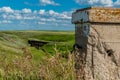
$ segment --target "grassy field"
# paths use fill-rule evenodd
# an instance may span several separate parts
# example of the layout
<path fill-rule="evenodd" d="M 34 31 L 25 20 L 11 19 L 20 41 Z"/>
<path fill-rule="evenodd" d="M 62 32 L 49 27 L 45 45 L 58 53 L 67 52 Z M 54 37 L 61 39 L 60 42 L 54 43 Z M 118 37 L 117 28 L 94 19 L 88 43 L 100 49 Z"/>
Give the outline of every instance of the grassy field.
<path fill-rule="evenodd" d="M 72 50 L 72 46 L 74 43 L 74 32 L 70 31 L 30 31 L 1 31 L 0 34 L 0 62 L 1 60 L 0 67 L 0 78 L 4 80 L 11 80 L 9 79 L 16 80 L 52 80 L 59 80 L 57 79 L 64 80 L 73 80 L 74 73 L 73 62 L 73 55 L 69 52 Z M 49 43 L 41 47 L 39 50 L 34 47 L 30 47 L 27 41 L 31 39 L 34 40 L 38 40 L 45 41 L 49 42 Z"/>

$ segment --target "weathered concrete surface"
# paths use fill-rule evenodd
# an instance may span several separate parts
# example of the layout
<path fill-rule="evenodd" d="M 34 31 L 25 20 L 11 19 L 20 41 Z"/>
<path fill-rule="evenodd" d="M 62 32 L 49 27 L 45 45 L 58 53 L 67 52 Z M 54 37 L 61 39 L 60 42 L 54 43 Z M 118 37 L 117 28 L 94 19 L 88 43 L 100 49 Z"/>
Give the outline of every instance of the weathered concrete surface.
<path fill-rule="evenodd" d="M 120 24 L 117 22 L 120 22 L 119 18 L 120 14 L 117 14 L 117 12 L 120 12 L 120 9 L 110 8 L 85 8 L 87 9 L 78 10 L 78 12 L 87 11 L 85 10 L 89 11 L 88 17 L 89 15 L 89 20 L 86 22 L 84 18 L 83 19 L 78 17 L 78 18 L 77 19 L 73 19 L 73 23 L 75 23 L 75 44 L 77 44 L 77 48 L 75 48 L 75 60 L 76 78 L 78 80 L 120 80 Z M 107 16 L 108 17 L 112 16 L 113 14 L 115 17 L 108 20 Z M 104 14 L 101 10 L 105 11 Z M 98 15 L 99 13 L 101 15 Z M 78 16 L 78 14 L 76 15 Z M 98 11 L 98 14 L 97 13 Z M 101 19 L 102 18 L 104 19 Z"/>
<path fill-rule="evenodd" d="M 99 7 L 88 7 L 90 8 L 86 8 L 78 10 L 72 14 L 72 23 L 87 22 L 101 22 L 106 23 L 104 22 L 109 23 L 120 23 L 120 8 L 113 8 Z"/>
<path fill-rule="evenodd" d="M 72 18 L 72 23 L 81 22 L 85 22 L 89 21 L 89 15 L 88 17 L 89 13 L 88 10 L 83 10 L 85 11 L 78 11 L 73 13 L 72 16 L 73 17 L 75 18 Z"/>
<path fill-rule="evenodd" d="M 91 29 L 89 35 L 87 47 L 86 64 L 85 68 L 86 72 L 86 80 L 94 80 L 92 79 L 97 80 L 120 80 L 120 61 L 119 63 L 120 59 L 120 42 L 118 43 L 116 43 L 116 41 L 118 41 L 117 37 L 116 40 L 115 38 L 114 40 L 111 37 L 109 33 L 108 41 L 109 39 L 111 42 L 106 42 L 107 38 L 105 36 L 108 36 L 108 34 L 106 34 L 110 32 L 106 32 L 103 31 L 99 32 L 102 28 L 101 29 L 99 24 L 99 26 L 97 25 L 93 25 L 95 26 L 91 26 Z M 113 35 L 115 32 L 116 36 L 115 34 L 116 38 L 117 36 L 116 31 L 113 30 Z M 112 50 L 109 54 L 108 50 Z M 106 27 L 110 27 L 108 26 L 103 26 Z M 96 27 L 98 28 L 100 29 L 96 29 Z M 112 40 L 114 41 L 112 42 Z M 104 34 L 104 37 L 103 35 Z M 119 39 L 119 36 L 118 37 Z M 115 44 L 114 42 L 115 41 Z"/>
<path fill-rule="evenodd" d="M 85 47 L 82 49 L 78 49 L 76 53 L 75 51 L 75 60 L 76 64 L 75 64 L 77 80 L 120 80 L 120 43 L 116 43 L 112 42 L 114 43 L 108 42 L 109 43 L 102 41 L 105 39 L 99 34 L 98 33 L 100 32 L 95 29 L 91 27 L 91 28 L 88 38 L 88 42 L 86 43 L 87 47 Z M 109 54 L 108 50 L 112 50 Z"/>
<path fill-rule="evenodd" d="M 111 23 L 109 22 L 114 23 L 120 23 L 120 8 L 107 8 L 103 7 L 99 8 L 95 7 L 97 8 L 94 7 L 90 9 L 89 12 L 89 21 L 92 22 L 107 22 Z"/>

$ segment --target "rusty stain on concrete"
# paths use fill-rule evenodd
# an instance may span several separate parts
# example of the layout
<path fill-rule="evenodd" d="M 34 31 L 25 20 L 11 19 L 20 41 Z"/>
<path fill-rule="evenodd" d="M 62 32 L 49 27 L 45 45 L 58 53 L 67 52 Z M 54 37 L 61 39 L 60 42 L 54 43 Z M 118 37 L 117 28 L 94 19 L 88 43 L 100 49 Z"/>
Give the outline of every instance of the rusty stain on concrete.
<path fill-rule="evenodd" d="M 87 21 L 94 22 L 101 22 L 105 23 L 103 22 L 116 23 L 120 23 L 120 8 L 113 8 L 99 7 L 92 7 L 88 8 L 80 9 L 73 13 L 72 18 L 73 16 L 72 23 L 81 22 L 82 19 L 84 22 L 89 22 Z M 83 13 L 81 16 L 81 11 Z"/>
<path fill-rule="evenodd" d="M 89 11 L 89 18 L 91 22 L 110 22 L 108 23 L 113 22 L 111 23 L 116 22 L 114 23 L 120 22 L 120 9 L 118 8 L 91 8 Z"/>

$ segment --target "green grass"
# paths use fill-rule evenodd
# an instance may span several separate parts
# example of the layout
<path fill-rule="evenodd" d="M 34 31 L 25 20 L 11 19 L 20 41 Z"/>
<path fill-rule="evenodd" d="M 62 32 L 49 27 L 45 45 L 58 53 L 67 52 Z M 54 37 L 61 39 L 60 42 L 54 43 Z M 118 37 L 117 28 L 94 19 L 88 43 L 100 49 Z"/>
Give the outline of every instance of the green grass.
<path fill-rule="evenodd" d="M 66 52 L 66 51 L 70 51 L 72 50 L 72 46 L 74 43 L 74 32 L 70 31 L 67 32 L 63 31 L 64 32 L 58 31 L 1 31 L 0 34 L 0 54 L 3 54 L 7 56 L 9 60 L 9 56 L 7 55 L 12 55 L 13 57 L 17 55 L 17 56 L 21 56 L 23 53 L 22 48 L 27 47 L 25 48 L 29 48 L 30 51 L 34 57 L 34 60 L 38 61 L 42 59 L 46 54 L 47 53 L 47 55 L 54 55 L 55 52 L 54 49 L 55 46 L 58 50 L 58 51 L 63 53 L 63 55 L 67 55 Z M 49 43 L 45 45 L 38 50 L 36 48 L 32 47 L 31 48 L 27 42 L 29 39 L 33 39 L 37 40 L 48 41 Z M 42 50 L 43 48 L 46 52 L 43 52 Z"/>
<path fill-rule="evenodd" d="M 56 44 L 58 48 L 60 51 L 66 51 L 68 48 L 68 50 L 72 50 L 72 46 L 74 43 L 74 32 L 70 31 L 67 32 L 63 31 L 53 31 L 55 32 L 51 31 L 3 31 L 1 32 L 0 33 L 0 41 L 2 44 L 7 46 L 8 48 L 8 46 L 14 48 L 12 47 L 16 48 L 25 47 L 29 47 L 28 42 L 27 44 L 27 40 L 32 39 L 46 41 L 50 42 L 48 44 L 42 47 L 43 48 L 47 51 L 52 54 L 54 53 L 53 48 Z"/>
<path fill-rule="evenodd" d="M 69 52 L 72 50 L 72 46 L 74 43 L 74 32 L 70 31 L 30 31 L 1 31 L 0 34 L 0 79 L 3 80 L 74 80 L 74 69 L 73 55 Z M 39 49 L 39 50 L 33 47 L 30 47 L 28 43 L 26 42 L 30 39 L 32 39 L 45 41 L 50 42 Z M 44 52 L 43 50 L 44 48 Z"/>
<path fill-rule="evenodd" d="M 51 54 L 49 55 L 54 55 L 55 51 L 54 52 L 54 47 L 56 46 L 59 52 L 63 52 L 64 53 L 69 50 L 70 51 L 72 50 L 72 46 L 74 43 L 74 32 L 70 31 L 1 31 L 0 34 L 0 53 L 4 53 L 6 55 L 10 54 L 11 55 L 20 55 L 24 52 L 21 49 L 24 47 L 29 48 L 29 49 L 33 54 L 35 58 L 35 60 L 40 60 L 45 53 L 49 54 L 47 55 Z M 32 47 L 31 48 L 27 42 L 29 39 L 40 40 L 44 41 L 48 41 L 49 43 L 45 45 L 38 50 L 36 48 Z M 46 52 L 44 53 L 42 50 L 43 48 Z"/>

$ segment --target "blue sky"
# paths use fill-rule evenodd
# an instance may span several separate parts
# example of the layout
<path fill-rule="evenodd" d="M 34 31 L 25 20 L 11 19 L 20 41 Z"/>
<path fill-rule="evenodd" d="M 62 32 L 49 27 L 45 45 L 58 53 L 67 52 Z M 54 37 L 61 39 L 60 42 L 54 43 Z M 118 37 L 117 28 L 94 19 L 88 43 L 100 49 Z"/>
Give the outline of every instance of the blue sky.
<path fill-rule="evenodd" d="M 120 0 L 0 0 L 0 30 L 74 30 L 74 26 L 75 25 L 71 24 L 71 16 L 72 12 L 73 12 L 77 9 L 83 8 L 91 6 L 96 6 L 113 7 L 120 7 Z"/>

